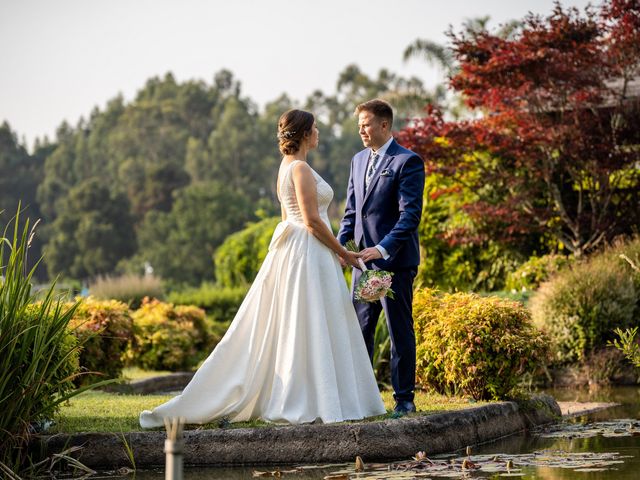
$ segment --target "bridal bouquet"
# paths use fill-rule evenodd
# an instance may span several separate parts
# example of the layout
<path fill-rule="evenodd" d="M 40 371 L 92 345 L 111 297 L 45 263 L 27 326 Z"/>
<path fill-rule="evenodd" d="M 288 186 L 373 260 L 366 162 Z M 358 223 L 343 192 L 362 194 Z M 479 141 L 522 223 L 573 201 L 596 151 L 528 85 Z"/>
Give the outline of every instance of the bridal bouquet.
<path fill-rule="evenodd" d="M 357 301 L 366 302 L 373 302 L 378 301 L 385 297 L 394 298 L 394 293 L 391 287 L 393 273 L 388 271 L 367 269 L 363 261 L 359 257 L 358 261 L 363 272 L 358 283 L 354 288 L 354 297 Z M 354 241 L 350 240 L 345 246 L 349 250 L 355 252 L 359 251 Z"/>

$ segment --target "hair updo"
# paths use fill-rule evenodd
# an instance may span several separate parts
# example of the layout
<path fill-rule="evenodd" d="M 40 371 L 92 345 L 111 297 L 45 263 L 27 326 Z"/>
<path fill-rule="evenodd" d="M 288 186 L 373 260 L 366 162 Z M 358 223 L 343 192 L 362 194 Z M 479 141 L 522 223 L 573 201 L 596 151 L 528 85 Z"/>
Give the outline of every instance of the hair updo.
<path fill-rule="evenodd" d="M 292 109 L 282 114 L 279 120 L 277 137 L 279 141 L 279 150 L 284 155 L 292 155 L 299 151 L 301 142 L 311 131 L 313 127 L 315 119 L 313 114 L 302 110 Z"/>

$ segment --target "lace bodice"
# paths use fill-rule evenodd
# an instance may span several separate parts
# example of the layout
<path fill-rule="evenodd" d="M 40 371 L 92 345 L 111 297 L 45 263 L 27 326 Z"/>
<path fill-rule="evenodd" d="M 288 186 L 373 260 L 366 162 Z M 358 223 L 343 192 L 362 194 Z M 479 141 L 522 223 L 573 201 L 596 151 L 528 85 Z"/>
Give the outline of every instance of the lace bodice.
<path fill-rule="evenodd" d="M 279 199 L 284 208 L 288 221 L 299 223 L 303 223 L 302 215 L 298 203 L 292 176 L 293 165 L 302 160 L 294 160 L 288 165 L 283 167 L 280 178 L 279 193 Z M 319 213 L 322 219 L 329 225 L 329 221 L 327 211 L 329 205 L 333 198 L 334 193 L 331 187 L 315 170 L 311 169 L 316 180 L 317 192 L 317 200 Z"/>

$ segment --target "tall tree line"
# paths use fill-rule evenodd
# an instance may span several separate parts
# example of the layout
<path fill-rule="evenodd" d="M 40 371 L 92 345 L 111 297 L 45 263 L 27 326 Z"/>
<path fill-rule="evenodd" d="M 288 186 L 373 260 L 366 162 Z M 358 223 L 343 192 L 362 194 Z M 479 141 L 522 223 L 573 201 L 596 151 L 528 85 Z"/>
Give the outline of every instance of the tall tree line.
<path fill-rule="evenodd" d="M 39 141 L 30 154 L 6 121 L 0 128 L 0 205 L 2 225 L 6 224 L 20 201 L 30 219 L 42 219 L 32 249 L 31 262 L 44 253 L 44 267 L 38 272 L 41 279 L 57 277 L 88 280 L 97 276 L 127 271 L 142 272 L 145 264 L 152 266 L 157 274 L 175 284 L 196 284 L 212 276 L 212 254 L 228 235 L 242 228 L 249 221 L 279 213 L 275 190 L 275 177 L 280 159 L 275 135 L 279 114 L 295 106 L 316 112 L 322 139 L 320 148 L 312 157 L 313 166 L 336 188 L 335 215 L 346 190 L 350 157 L 361 147 L 353 111 L 356 104 L 372 97 L 385 97 L 398 107 L 398 129 L 404 125 L 403 119 L 418 114 L 426 103 L 437 101 L 439 96 L 426 90 L 420 80 L 402 78 L 382 69 L 374 79 L 352 64 L 339 74 L 335 93 L 313 92 L 304 102 L 294 102 L 284 94 L 260 109 L 251 99 L 243 95 L 240 82 L 226 69 L 215 74 L 211 82 L 197 81 L 177 82 L 171 73 L 149 79 L 130 103 L 117 95 L 102 109 L 95 108 L 87 118 L 80 119 L 74 127 L 64 121 L 57 129 L 54 141 Z"/>

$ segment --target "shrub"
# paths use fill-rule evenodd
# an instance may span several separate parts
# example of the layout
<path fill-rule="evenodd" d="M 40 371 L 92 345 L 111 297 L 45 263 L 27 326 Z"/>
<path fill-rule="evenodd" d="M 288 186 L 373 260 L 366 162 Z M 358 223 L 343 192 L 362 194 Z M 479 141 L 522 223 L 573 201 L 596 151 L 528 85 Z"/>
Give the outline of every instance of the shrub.
<path fill-rule="evenodd" d="M 80 304 L 75 313 L 70 325 L 73 329 L 73 333 L 79 338 L 83 346 L 80 356 L 80 366 L 90 374 L 79 377 L 80 383 L 86 384 L 98 375 L 108 378 L 117 378 L 121 375 L 125 359 L 125 352 L 133 340 L 133 322 L 127 305 L 115 300 L 101 301 L 89 297 Z"/>
<path fill-rule="evenodd" d="M 146 275 L 126 274 L 118 277 L 109 277 L 111 276 L 100 277 L 89 287 L 89 291 L 92 296 L 98 299 L 109 300 L 118 300 L 127 304 L 133 309 L 138 309 L 145 297 L 154 298 L 161 300 L 164 298 L 163 290 L 161 282 L 159 278 L 152 275 Z"/>
<path fill-rule="evenodd" d="M 211 349 L 211 340 L 207 330 L 204 310 L 191 306 L 175 306 L 170 303 L 164 303 L 157 300 L 143 301 L 142 307 L 132 313 L 134 325 L 135 342 L 134 347 L 129 351 L 128 358 L 132 363 L 145 369 L 174 371 L 192 369 Z"/>
<path fill-rule="evenodd" d="M 169 295 L 169 301 L 178 305 L 193 305 L 205 310 L 209 318 L 217 322 L 230 322 L 234 317 L 247 292 L 247 287 L 223 288 L 210 283 L 203 283 L 200 287 L 179 292 L 174 292 Z"/>
<path fill-rule="evenodd" d="M 514 271 L 508 274 L 505 283 L 505 289 L 512 291 L 528 291 L 537 289 L 541 283 L 545 281 L 560 270 L 568 266 L 570 262 L 570 258 L 562 255 L 554 254 L 548 254 L 540 257 L 536 256 L 531 257 Z"/>
<path fill-rule="evenodd" d="M 554 352 L 554 361 L 564 363 L 583 360 L 591 351 L 605 347 L 614 337 L 613 331 L 617 328 L 626 328 L 632 326 L 637 299 L 637 293 L 630 275 L 624 269 L 621 261 L 612 260 L 611 255 L 599 254 L 560 272 L 548 282 L 543 283 L 529 303 L 535 323 L 549 334 Z"/>
<path fill-rule="evenodd" d="M 20 229 L 19 212 L 14 218 L 13 232 L 7 226 L 0 236 L 0 412 L 0 461 L 3 465 L 3 476 L 9 475 L 9 467 L 19 469 L 27 454 L 26 448 L 35 427 L 42 421 L 51 418 L 61 403 L 78 393 L 74 388 L 73 380 L 78 370 L 78 346 L 75 337 L 68 332 L 68 324 L 73 316 L 76 305 L 67 306 L 53 299 L 53 285 L 48 291 L 41 302 L 37 302 L 30 283 L 37 264 L 30 271 L 25 268 L 30 235 L 28 221 Z"/>
<path fill-rule="evenodd" d="M 640 345 L 636 339 L 636 335 L 639 331 L 637 326 L 632 329 L 623 330 L 619 329 L 614 330 L 614 332 L 618 337 L 609 344 L 614 347 L 623 354 L 626 359 L 633 364 L 636 368 L 640 368 Z"/>
<path fill-rule="evenodd" d="M 475 399 L 502 399 L 516 395 L 520 376 L 533 370 L 544 357 L 545 345 L 542 334 L 533 327 L 528 310 L 519 303 L 495 297 L 483 297 L 470 293 L 439 294 L 434 290 L 425 289 L 417 292 L 413 306 L 417 349 L 417 379 L 422 385 L 431 387 L 441 393 L 460 392 Z"/>
<path fill-rule="evenodd" d="M 611 250 L 607 252 L 612 261 L 620 263 L 623 267 L 623 269 L 630 277 L 634 285 L 636 292 L 636 306 L 634 314 L 634 318 L 636 322 L 640 321 L 640 236 L 636 236 L 627 242 L 621 241 L 616 242 Z M 621 258 L 622 255 L 627 258 Z"/>
<path fill-rule="evenodd" d="M 526 306 L 533 293 L 532 291 L 526 290 L 522 291 L 504 290 L 489 292 L 480 293 L 481 296 L 492 296 L 510 300 L 518 302 Z"/>
<path fill-rule="evenodd" d="M 626 359 L 632 363 L 636 368 L 640 368 L 640 346 L 636 338 L 638 327 L 624 330 L 618 328 L 613 331 L 619 337 L 609 344 L 614 347 L 622 353 Z M 636 290 L 637 300 L 634 315 L 636 322 L 640 319 L 640 242 L 637 238 L 628 245 L 632 248 L 625 249 L 618 255 L 630 264 L 629 265 Z"/>
<path fill-rule="evenodd" d="M 225 287 L 245 287 L 251 284 L 267 254 L 270 241 L 276 226 L 280 221 L 280 217 L 271 217 L 258 222 L 249 224 L 246 228 L 227 237 L 214 254 L 215 274 L 217 283 Z"/>

